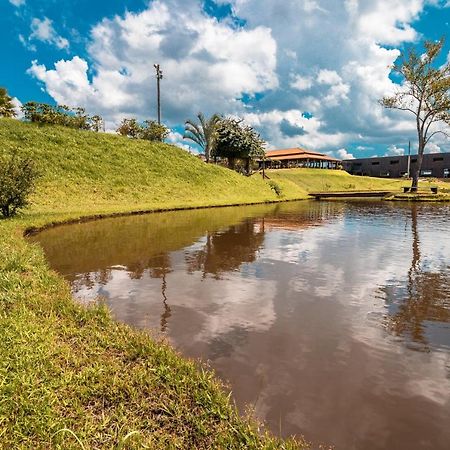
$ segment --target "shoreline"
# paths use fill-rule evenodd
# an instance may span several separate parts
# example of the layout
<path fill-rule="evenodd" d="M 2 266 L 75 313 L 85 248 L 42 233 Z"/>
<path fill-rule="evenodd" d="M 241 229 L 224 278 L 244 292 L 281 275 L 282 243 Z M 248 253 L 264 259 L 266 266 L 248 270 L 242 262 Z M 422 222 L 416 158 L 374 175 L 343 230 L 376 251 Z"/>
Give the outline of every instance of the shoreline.
<path fill-rule="evenodd" d="M 126 448 L 142 448 L 142 444 L 154 448 L 166 448 L 174 442 L 180 442 L 183 448 L 256 448 L 305 449 L 310 447 L 301 437 L 282 440 L 271 434 L 251 416 L 239 414 L 224 384 L 203 361 L 189 359 L 179 353 L 168 343 L 154 336 L 152 331 L 137 330 L 116 321 L 104 305 L 98 304 L 88 306 L 80 304 L 72 297 L 68 281 L 51 269 L 41 247 L 27 241 L 30 231 L 38 232 L 32 224 L 44 219 L 45 214 L 33 213 L 32 217 L 23 216 L 0 222 L 0 238 L 4 243 L 0 265 L 0 335 L 3 343 L 0 347 L 0 376 L 7 373 L 3 386 L 12 394 L 0 410 L 5 434 L 0 440 L 2 445 L 14 447 L 77 448 L 77 442 L 86 447 L 119 446 L 126 442 Z M 104 213 L 52 221 L 39 227 L 39 231 L 53 227 L 101 219 L 171 211 L 270 204 L 307 199 L 282 199 L 275 201 L 206 206 L 190 206 Z M 107 415 L 110 426 L 124 430 L 104 441 L 100 417 Z M 92 380 L 92 371 L 102 373 L 102 379 Z M 6 292 L 7 302 L 2 302 L 1 292 Z M 23 379 L 37 380 L 24 385 Z M 127 399 L 131 394 L 134 399 L 131 405 Z M 113 407 L 103 406 L 111 402 Z"/>

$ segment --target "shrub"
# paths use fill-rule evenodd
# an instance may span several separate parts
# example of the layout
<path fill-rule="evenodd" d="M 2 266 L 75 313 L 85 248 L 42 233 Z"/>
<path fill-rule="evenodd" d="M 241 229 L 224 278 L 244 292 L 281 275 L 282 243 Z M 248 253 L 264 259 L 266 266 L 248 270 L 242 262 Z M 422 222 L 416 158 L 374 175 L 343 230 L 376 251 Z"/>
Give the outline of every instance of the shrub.
<path fill-rule="evenodd" d="M 11 118 L 16 116 L 16 113 L 14 108 L 13 99 L 9 96 L 7 91 L 4 87 L 0 87 L 0 117 L 7 117 Z"/>
<path fill-rule="evenodd" d="M 59 125 L 77 129 L 100 131 L 103 125 L 103 120 L 101 116 L 97 115 L 91 117 L 87 114 L 85 109 L 80 107 L 75 108 L 71 108 L 65 105 L 51 105 L 43 103 L 33 102 L 27 102 L 22 107 L 25 119 L 32 122 Z"/>
<path fill-rule="evenodd" d="M 268 182 L 268 183 L 271 189 L 275 192 L 277 196 L 281 196 L 282 194 L 282 189 L 279 184 L 272 180 Z"/>
<path fill-rule="evenodd" d="M 157 141 L 161 142 L 169 135 L 169 131 L 167 127 L 152 120 L 145 120 L 142 125 L 135 118 L 127 119 L 125 117 L 122 121 L 116 131 L 120 134 L 127 137 L 135 139 L 142 139 L 152 141 Z"/>
<path fill-rule="evenodd" d="M 28 205 L 28 197 L 33 191 L 37 174 L 34 163 L 31 159 L 18 157 L 16 153 L 9 157 L 4 156 L 0 156 L 0 211 L 2 216 L 6 218 L 13 216 L 21 209 Z"/>

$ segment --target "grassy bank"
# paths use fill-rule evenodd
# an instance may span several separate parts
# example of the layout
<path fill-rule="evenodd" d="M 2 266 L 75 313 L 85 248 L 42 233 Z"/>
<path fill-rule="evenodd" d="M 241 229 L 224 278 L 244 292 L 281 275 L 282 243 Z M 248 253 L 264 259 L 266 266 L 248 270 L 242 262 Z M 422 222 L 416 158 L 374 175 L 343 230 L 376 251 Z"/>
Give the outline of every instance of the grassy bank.
<path fill-rule="evenodd" d="M 420 180 L 419 187 L 423 192 L 416 194 L 402 194 L 402 188 L 411 186 L 411 181 L 402 179 L 379 178 L 360 176 L 353 176 L 344 171 L 326 171 L 319 169 L 284 169 L 282 170 L 271 170 L 267 171 L 269 177 L 273 181 L 282 186 L 284 194 L 288 197 L 297 197 L 301 195 L 307 196 L 308 192 L 321 191 L 343 191 L 388 190 L 395 193 L 387 199 L 391 200 L 439 202 L 446 201 L 450 201 L 450 183 L 443 180 L 429 179 Z M 432 194 L 430 190 L 431 185 L 439 187 L 439 195 Z"/>
<path fill-rule="evenodd" d="M 261 436 L 250 420 L 240 418 L 210 371 L 198 368 L 194 363 L 184 360 L 168 346 L 126 326 L 115 323 L 104 307 L 84 308 L 73 302 L 67 284 L 49 269 L 39 248 L 26 244 L 13 220 L 0 224 L 2 251 L 0 265 L 0 448 L 142 448 L 142 444 L 152 448 L 297 448 L 295 443 L 281 443 L 267 436 Z"/>
<path fill-rule="evenodd" d="M 0 222 L 0 448 L 78 448 L 214 448 L 303 448 L 302 443 L 282 442 L 261 432 L 251 419 L 240 417 L 223 388 L 210 371 L 184 359 L 165 343 L 113 321 L 104 307 L 85 308 L 73 302 L 67 283 L 49 269 L 40 247 L 28 244 L 23 238 L 24 229 L 94 214 L 106 214 L 128 211 L 235 203 L 274 201 L 278 195 L 261 179 L 248 179 L 222 168 L 209 166 L 175 147 L 128 140 L 120 137 L 24 124 L 9 120 L 0 120 L 0 151 L 28 155 L 35 160 L 41 175 L 30 208 L 20 217 Z"/>
<path fill-rule="evenodd" d="M 317 170 L 289 170 L 270 173 L 270 177 L 281 189 L 281 197 L 259 176 L 246 178 L 220 167 L 206 165 L 196 158 L 173 146 L 130 140 L 119 137 L 47 126 L 43 127 L 2 119 L 0 123 L 0 152 L 18 152 L 35 160 L 41 175 L 29 209 L 17 218 L 0 222 L 0 448 L 59 448 L 63 449 L 128 448 L 302 448 L 303 443 L 283 442 L 261 433 L 251 419 L 240 417 L 212 373 L 181 357 L 171 348 L 147 335 L 113 321 L 104 307 L 99 306 L 87 309 L 73 302 L 68 285 L 49 269 L 40 247 L 28 244 L 22 236 L 25 229 L 92 215 L 133 211 L 263 202 L 307 197 L 307 191 L 370 188 L 366 183 L 391 183 L 347 175 L 343 172 L 328 172 Z"/>

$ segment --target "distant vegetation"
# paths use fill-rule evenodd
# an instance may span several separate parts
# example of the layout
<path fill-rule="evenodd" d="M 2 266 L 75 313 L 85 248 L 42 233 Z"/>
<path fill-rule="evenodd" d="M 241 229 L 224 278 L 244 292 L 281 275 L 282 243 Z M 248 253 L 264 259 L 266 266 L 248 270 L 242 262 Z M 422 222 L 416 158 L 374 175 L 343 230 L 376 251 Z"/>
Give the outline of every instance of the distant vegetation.
<path fill-rule="evenodd" d="M 16 116 L 16 113 L 12 99 L 8 94 L 6 88 L 2 87 L 0 87 L 0 117 L 6 117 L 11 118 Z"/>
<path fill-rule="evenodd" d="M 71 108 L 65 105 L 52 105 L 36 102 L 27 102 L 22 107 L 23 114 L 25 119 L 31 122 L 66 126 L 67 127 L 85 130 L 90 130 L 100 132 L 103 126 L 103 119 L 100 115 L 89 116 L 84 108 L 79 107 L 75 108 Z"/>
<path fill-rule="evenodd" d="M 197 114 L 198 122 L 187 120 L 185 124 L 185 131 L 184 138 L 192 141 L 198 144 L 204 150 L 206 162 L 209 162 L 211 157 L 214 157 L 215 162 L 219 158 L 224 158 L 228 160 L 228 168 L 235 170 L 242 171 L 247 175 L 251 174 L 251 162 L 257 158 L 262 158 L 265 154 L 264 148 L 265 143 L 260 136 L 251 126 L 244 124 L 243 119 L 228 118 L 215 114 L 208 119 L 201 113 Z M 242 166 L 236 163 L 241 161 L 245 164 Z"/>
<path fill-rule="evenodd" d="M 117 130 L 116 130 L 118 134 L 134 139 L 140 139 L 152 141 L 156 141 L 163 142 L 165 138 L 169 135 L 169 130 L 167 127 L 152 120 L 145 120 L 142 124 L 138 122 L 134 117 L 130 119 L 123 119 Z"/>

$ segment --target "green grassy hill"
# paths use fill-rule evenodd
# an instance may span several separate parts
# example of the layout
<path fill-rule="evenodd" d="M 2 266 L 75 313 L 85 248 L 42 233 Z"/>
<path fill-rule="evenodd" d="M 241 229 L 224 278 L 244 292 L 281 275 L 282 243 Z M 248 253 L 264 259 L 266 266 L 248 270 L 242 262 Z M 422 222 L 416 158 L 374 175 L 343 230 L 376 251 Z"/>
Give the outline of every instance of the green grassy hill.
<path fill-rule="evenodd" d="M 41 176 L 37 184 L 37 189 L 31 200 L 31 206 L 25 213 L 26 218 L 40 224 L 81 216 L 119 212 L 201 206 L 224 205 L 308 198 L 308 192 L 320 190 L 384 189 L 399 190 L 407 181 L 350 176 L 347 172 L 316 169 L 288 169 L 267 171 L 271 181 L 263 181 L 259 174 L 245 177 L 225 168 L 205 163 L 176 146 L 130 139 L 116 135 L 75 130 L 62 127 L 24 123 L 9 119 L 0 119 L 0 154 L 16 151 L 21 155 L 30 157 L 35 161 Z M 277 195 L 269 185 L 274 182 L 281 188 L 281 195 Z"/>
<path fill-rule="evenodd" d="M 400 191 L 402 186 L 406 186 L 410 184 L 409 180 L 387 179 L 357 176 L 353 176 L 342 170 L 334 170 L 312 169 L 302 168 L 304 169 L 293 169 L 271 170 L 267 172 L 269 177 L 276 182 L 286 185 L 286 192 L 293 192 L 335 191 L 358 190 L 395 190 Z M 292 186 L 290 190 L 288 186 Z"/>
<path fill-rule="evenodd" d="M 39 181 L 29 214 L 83 214 L 145 209 L 216 205 L 277 200 L 277 196 L 266 182 L 259 177 L 246 178 L 225 168 L 207 164 L 175 146 L 130 139 L 110 134 L 86 132 L 59 127 L 22 123 L 15 120 L 0 119 L 0 152 L 9 152 L 16 150 L 22 155 L 28 155 L 35 161 L 42 176 Z"/>

